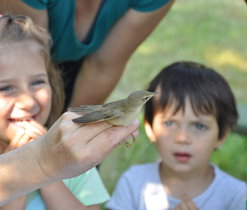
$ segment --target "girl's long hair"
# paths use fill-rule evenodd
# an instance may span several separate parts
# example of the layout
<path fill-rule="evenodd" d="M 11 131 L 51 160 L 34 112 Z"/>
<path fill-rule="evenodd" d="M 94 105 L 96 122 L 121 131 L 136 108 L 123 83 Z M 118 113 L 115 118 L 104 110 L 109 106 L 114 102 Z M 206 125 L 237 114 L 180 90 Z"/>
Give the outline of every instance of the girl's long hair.
<path fill-rule="evenodd" d="M 5 15 L 0 15 L 0 45 L 4 45 L 8 44 L 12 47 L 15 43 L 19 43 L 28 41 L 32 41 L 38 44 L 40 52 L 44 59 L 46 68 L 48 75 L 49 81 L 52 91 L 52 102 L 50 114 L 47 121 L 46 126 L 49 127 L 56 121 L 61 114 L 64 104 L 64 92 L 62 80 L 60 74 L 58 70 L 52 61 L 50 55 L 51 39 L 49 35 L 46 30 L 34 24 L 30 18 L 26 16 L 22 15 L 17 16 Z"/>

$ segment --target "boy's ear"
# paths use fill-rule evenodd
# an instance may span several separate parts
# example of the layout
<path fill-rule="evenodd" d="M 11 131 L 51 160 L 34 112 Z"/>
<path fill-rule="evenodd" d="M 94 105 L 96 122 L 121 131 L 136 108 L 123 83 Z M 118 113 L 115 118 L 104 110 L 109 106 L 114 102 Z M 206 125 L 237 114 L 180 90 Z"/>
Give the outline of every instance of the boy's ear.
<path fill-rule="evenodd" d="M 231 128 L 227 128 L 225 131 L 224 135 L 220 138 L 218 140 L 216 147 L 216 149 L 219 149 L 224 143 L 227 138 L 227 137 L 231 131 L 232 129 Z"/>
<path fill-rule="evenodd" d="M 156 142 L 156 139 L 151 126 L 148 122 L 145 121 L 144 123 L 145 131 L 147 135 L 151 142 L 154 142 L 152 143 Z"/>

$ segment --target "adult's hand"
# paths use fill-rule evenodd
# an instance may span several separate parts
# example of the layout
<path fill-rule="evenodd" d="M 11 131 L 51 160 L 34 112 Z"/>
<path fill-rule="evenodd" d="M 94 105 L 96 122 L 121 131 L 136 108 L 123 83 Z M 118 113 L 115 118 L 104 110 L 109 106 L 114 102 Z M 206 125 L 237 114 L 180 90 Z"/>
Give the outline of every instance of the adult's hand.
<path fill-rule="evenodd" d="M 138 124 L 135 123 L 127 127 L 113 126 L 105 122 L 86 125 L 76 124 L 72 122 L 73 118 L 78 117 L 78 114 L 68 112 L 63 114 L 53 126 L 48 130 L 47 134 L 32 142 L 17 149 L 4 154 L 0 156 L 0 174 L 1 178 L 0 183 L 0 205 L 27 193 L 42 187 L 46 184 L 66 178 L 76 176 L 86 171 L 99 163 L 129 135 L 137 130 Z"/>
<path fill-rule="evenodd" d="M 77 114 L 67 112 L 53 125 L 44 138 L 39 140 L 40 146 L 35 148 L 34 153 L 41 169 L 48 178 L 49 179 L 59 180 L 59 179 L 72 177 L 80 174 L 97 165 L 116 147 L 127 137 L 137 129 L 138 125 L 132 125 L 128 127 L 113 126 L 106 122 L 96 123 L 85 125 L 72 123 L 72 119 L 78 116 Z"/>

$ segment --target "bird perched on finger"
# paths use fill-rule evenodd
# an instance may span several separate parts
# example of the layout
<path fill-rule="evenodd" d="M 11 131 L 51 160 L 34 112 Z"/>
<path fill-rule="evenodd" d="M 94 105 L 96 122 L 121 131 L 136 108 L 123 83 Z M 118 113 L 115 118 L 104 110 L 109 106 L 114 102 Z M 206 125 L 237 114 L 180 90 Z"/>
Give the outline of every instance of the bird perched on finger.
<path fill-rule="evenodd" d="M 83 116 L 73 119 L 73 122 L 78 123 L 82 123 L 86 124 L 95 122 L 106 121 L 113 125 L 127 126 L 136 119 L 143 105 L 154 96 L 158 93 L 144 90 L 140 90 L 132 93 L 126 98 L 124 99 L 108 103 L 101 105 L 81 105 L 80 107 L 76 107 L 68 108 L 68 111 L 75 112 L 83 115 Z M 132 134 L 133 141 L 135 139 Z"/>

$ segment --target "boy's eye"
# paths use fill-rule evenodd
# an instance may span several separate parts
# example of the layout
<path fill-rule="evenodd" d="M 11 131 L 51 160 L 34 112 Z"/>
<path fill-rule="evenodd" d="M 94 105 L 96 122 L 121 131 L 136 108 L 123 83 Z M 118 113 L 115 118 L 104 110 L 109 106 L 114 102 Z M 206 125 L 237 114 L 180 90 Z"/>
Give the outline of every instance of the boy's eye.
<path fill-rule="evenodd" d="M 167 127 L 168 127 L 172 126 L 173 122 L 171 121 L 163 121 L 163 125 Z"/>
<path fill-rule="evenodd" d="M 8 92 L 14 89 L 13 88 L 13 87 L 9 85 L 1 87 L 0 86 L 0 91 L 3 92 Z"/>
<path fill-rule="evenodd" d="M 196 129 L 201 130 L 206 130 L 208 128 L 206 126 L 200 123 L 196 123 L 195 125 Z"/>

